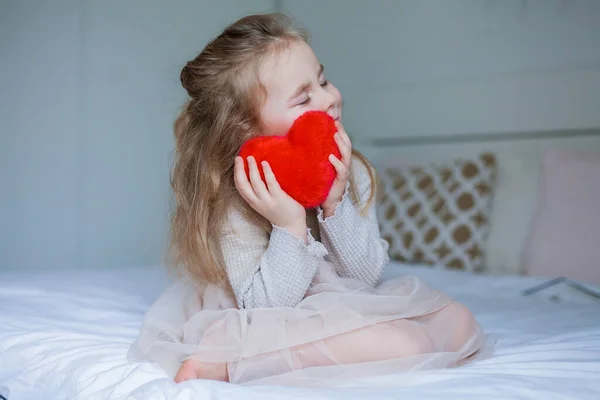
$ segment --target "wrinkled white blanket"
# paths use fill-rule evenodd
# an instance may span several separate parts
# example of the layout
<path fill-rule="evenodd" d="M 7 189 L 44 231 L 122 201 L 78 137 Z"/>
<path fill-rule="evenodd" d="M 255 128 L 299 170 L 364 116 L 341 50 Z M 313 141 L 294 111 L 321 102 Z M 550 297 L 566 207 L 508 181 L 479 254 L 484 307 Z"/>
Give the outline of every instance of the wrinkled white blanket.
<path fill-rule="evenodd" d="M 464 367 L 420 373 L 397 374 L 359 383 L 361 388 L 305 389 L 285 387 L 247 387 L 200 380 L 176 385 L 155 365 L 147 363 L 131 363 L 126 360 L 126 353 L 137 334 L 144 312 L 169 282 L 163 268 L 156 267 L 85 271 L 0 272 L 0 394 L 10 400 L 33 399 L 216 399 L 261 399 L 302 398 L 347 400 L 382 398 L 457 399 L 471 398 L 496 399 L 600 399 L 600 302 L 563 286 L 558 286 L 529 297 L 521 296 L 522 290 L 540 281 L 531 278 L 475 276 L 464 273 L 391 265 L 386 276 L 408 273 L 419 276 L 433 287 L 440 288 L 468 306 L 475 314 L 485 331 L 497 341 L 493 356 Z"/>

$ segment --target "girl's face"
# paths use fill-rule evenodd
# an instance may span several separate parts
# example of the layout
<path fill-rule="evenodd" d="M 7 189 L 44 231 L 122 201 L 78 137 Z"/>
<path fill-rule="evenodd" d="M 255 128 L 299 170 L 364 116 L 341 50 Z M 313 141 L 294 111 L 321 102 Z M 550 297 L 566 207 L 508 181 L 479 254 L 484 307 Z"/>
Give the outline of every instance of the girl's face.
<path fill-rule="evenodd" d="M 260 73 L 260 78 L 265 87 L 267 96 L 261 110 L 262 135 L 285 135 L 295 120 L 302 114 L 308 111 L 321 111 L 326 112 L 335 120 L 337 125 L 341 125 L 342 98 L 338 89 L 325 79 L 323 68 L 310 47 L 305 42 L 293 42 L 287 51 L 267 58 L 263 64 Z"/>

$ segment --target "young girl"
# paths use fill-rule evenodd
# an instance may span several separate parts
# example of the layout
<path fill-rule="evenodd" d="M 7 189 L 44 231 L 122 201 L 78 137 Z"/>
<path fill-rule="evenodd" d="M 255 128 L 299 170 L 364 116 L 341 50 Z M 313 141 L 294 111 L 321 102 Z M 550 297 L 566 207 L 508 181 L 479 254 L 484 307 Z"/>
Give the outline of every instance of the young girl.
<path fill-rule="evenodd" d="M 177 203 L 172 222 L 172 241 L 175 263 L 183 272 L 148 311 L 139 337 L 131 352 L 132 357 L 156 361 L 179 382 L 191 379 L 216 379 L 235 383 L 328 384 L 370 376 L 417 369 L 455 366 L 479 350 L 483 333 L 469 311 L 440 292 L 427 287 L 415 277 L 402 277 L 378 283 L 388 260 L 386 242 L 380 238 L 374 206 L 374 172 L 363 156 L 354 150 L 341 122 L 342 99 L 339 91 L 325 79 L 324 69 L 307 43 L 307 34 L 281 14 L 247 16 L 230 26 L 182 69 L 181 80 L 191 99 L 175 124 L 177 158 L 171 180 Z M 285 135 L 297 117 L 309 110 L 326 111 L 336 122 L 338 129 L 335 139 L 342 158 L 329 157 L 338 175 L 326 200 L 318 208 L 307 210 L 281 190 L 268 163 L 258 164 L 249 156 L 247 174 L 238 153 L 243 142 L 256 135 Z M 261 167 L 267 184 L 260 179 Z"/>

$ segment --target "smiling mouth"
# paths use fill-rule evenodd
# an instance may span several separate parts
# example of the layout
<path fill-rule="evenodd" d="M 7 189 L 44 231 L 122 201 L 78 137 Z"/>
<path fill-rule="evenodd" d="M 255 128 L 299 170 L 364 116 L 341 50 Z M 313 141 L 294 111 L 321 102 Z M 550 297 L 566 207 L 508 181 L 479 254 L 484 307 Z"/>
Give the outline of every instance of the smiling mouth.
<path fill-rule="evenodd" d="M 340 113 L 338 109 L 333 109 L 335 110 L 330 110 L 328 113 L 331 118 L 336 122 L 340 122 L 341 113 Z"/>

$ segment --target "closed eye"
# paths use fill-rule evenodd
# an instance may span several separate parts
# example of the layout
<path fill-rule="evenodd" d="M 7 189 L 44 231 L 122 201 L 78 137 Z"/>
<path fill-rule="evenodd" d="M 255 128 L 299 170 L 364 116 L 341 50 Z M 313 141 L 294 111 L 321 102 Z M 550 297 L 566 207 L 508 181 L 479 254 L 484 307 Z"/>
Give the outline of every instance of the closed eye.
<path fill-rule="evenodd" d="M 307 96 L 306 99 L 296 105 L 305 105 L 309 103 L 310 101 L 310 96 Z"/>

